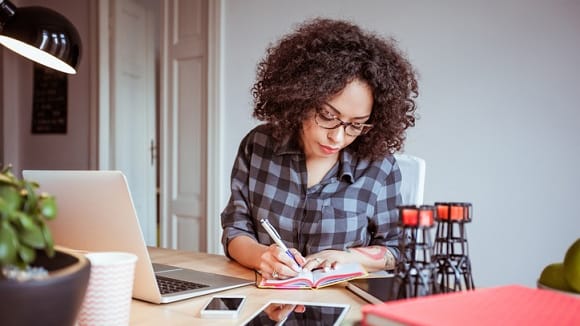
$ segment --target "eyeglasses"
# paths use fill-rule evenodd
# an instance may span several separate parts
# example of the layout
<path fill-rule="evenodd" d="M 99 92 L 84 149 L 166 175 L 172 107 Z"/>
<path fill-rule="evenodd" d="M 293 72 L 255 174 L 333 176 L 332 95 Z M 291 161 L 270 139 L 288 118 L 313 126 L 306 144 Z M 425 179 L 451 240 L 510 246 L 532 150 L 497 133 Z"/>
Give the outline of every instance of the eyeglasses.
<path fill-rule="evenodd" d="M 340 126 L 344 126 L 345 133 L 351 137 L 355 137 L 366 134 L 373 126 L 372 124 L 365 124 L 357 122 L 345 122 L 341 120 L 333 114 L 327 110 L 323 108 L 319 108 L 315 115 L 315 120 L 316 124 L 322 128 L 327 129 L 335 129 Z M 326 103 L 325 104 L 333 108 L 330 104 Z"/>

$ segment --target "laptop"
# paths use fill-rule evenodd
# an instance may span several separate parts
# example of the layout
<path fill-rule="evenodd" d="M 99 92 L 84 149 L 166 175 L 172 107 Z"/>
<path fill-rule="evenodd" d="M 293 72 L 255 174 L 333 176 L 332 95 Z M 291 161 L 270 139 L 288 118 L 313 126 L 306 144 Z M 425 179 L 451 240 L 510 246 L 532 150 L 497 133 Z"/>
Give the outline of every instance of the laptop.
<path fill-rule="evenodd" d="M 55 196 L 58 212 L 57 219 L 48 222 L 56 245 L 80 251 L 120 251 L 133 253 L 138 256 L 135 271 L 133 298 L 158 304 L 172 302 L 248 285 L 254 283 L 254 281 L 166 265 L 152 264 L 141 230 L 125 176 L 119 171 L 56 171 L 24 170 L 23 175 L 27 180 L 39 182 L 40 190 Z M 173 292 L 166 288 L 173 288 Z"/>

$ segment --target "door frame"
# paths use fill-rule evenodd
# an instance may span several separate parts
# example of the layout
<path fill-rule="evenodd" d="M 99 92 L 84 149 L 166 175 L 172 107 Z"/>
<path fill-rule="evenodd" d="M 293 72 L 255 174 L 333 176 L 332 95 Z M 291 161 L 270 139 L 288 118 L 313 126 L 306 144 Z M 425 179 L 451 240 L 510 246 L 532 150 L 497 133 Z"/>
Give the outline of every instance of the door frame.
<path fill-rule="evenodd" d="M 208 1 L 208 100 L 207 123 L 208 127 L 207 144 L 208 151 L 207 166 L 208 180 L 207 184 L 206 223 L 207 247 L 208 253 L 218 253 L 223 252 L 220 241 L 221 227 L 218 216 L 221 210 L 220 195 L 224 179 L 222 174 L 223 138 L 222 128 L 223 122 L 223 89 L 222 16 L 222 0 Z M 92 11 L 96 17 L 93 22 L 91 41 L 98 45 L 91 48 L 91 57 L 99 59 L 91 61 L 91 70 L 95 79 L 94 83 L 96 91 L 94 107 L 91 116 L 91 126 L 96 132 L 91 134 L 91 157 L 95 157 L 96 165 L 95 169 L 106 170 L 111 168 L 110 143 L 111 139 L 110 124 L 110 74 L 109 14 L 110 7 L 109 0 L 98 0 L 97 3 L 91 1 Z M 162 247 L 166 247 L 169 241 L 165 238 L 166 230 L 158 230 L 161 236 L 160 243 Z M 159 227 L 163 228 L 168 218 L 162 214 Z M 160 177 L 164 175 L 164 171 L 160 171 Z M 163 156 L 157 159 L 163 160 Z"/>
<path fill-rule="evenodd" d="M 208 5 L 208 79 L 207 83 L 208 87 L 207 102 L 208 107 L 207 118 L 207 161 L 207 203 L 206 207 L 207 249 L 208 253 L 224 253 L 221 244 L 221 222 L 219 216 L 222 209 L 220 199 L 222 188 L 227 182 L 222 173 L 223 169 L 223 120 L 223 92 L 224 88 L 223 81 L 223 43 L 222 16 L 222 0 L 209 0 Z"/>

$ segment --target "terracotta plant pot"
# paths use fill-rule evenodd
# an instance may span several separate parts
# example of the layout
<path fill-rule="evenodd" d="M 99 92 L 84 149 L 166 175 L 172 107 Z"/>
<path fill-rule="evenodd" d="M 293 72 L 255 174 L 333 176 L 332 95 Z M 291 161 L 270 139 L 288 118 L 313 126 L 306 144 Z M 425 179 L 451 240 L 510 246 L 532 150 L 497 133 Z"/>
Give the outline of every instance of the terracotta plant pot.
<path fill-rule="evenodd" d="M 76 321 L 88 284 L 90 273 L 90 263 L 84 255 L 56 247 L 56 252 L 54 258 L 48 258 L 40 251 L 33 266 L 41 266 L 49 270 L 49 276 L 41 280 L 18 281 L 9 279 L 0 279 L 0 315 L 1 325 L 75 325 Z"/>

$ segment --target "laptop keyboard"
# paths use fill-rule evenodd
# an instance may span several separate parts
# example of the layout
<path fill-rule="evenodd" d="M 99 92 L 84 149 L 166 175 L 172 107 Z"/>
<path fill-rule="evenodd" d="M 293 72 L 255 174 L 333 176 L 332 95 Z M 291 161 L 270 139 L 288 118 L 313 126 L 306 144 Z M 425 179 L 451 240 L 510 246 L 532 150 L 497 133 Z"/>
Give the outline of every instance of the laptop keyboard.
<path fill-rule="evenodd" d="M 202 288 L 209 287 L 209 285 L 191 282 L 169 278 L 158 275 L 156 275 L 156 278 L 161 294 L 169 294 L 174 293 L 196 289 Z"/>

